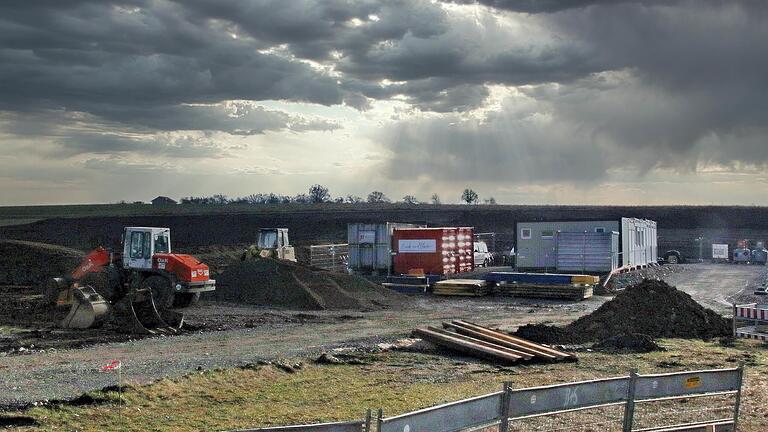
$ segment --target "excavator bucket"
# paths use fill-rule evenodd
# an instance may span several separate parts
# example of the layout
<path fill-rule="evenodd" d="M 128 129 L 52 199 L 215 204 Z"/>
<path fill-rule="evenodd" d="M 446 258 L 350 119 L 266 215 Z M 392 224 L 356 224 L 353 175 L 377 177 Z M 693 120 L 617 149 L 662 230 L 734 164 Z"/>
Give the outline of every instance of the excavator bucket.
<path fill-rule="evenodd" d="M 140 289 L 131 294 L 126 296 L 114 305 L 114 319 L 122 330 L 129 333 L 144 334 L 175 334 L 181 326 L 183 321 L 183 315 L 172 311 L 164 311 L 165 319 L 160 313 L 156 307 L 150 289 Z M 173 321 L 171 323 L 167 323 L 166 318 Z"/>
<path fill-rule="evenodd" d="M 58 322 L 59 327 L 66 328 L 70 328 L 83 329 L 99 327 L 107 320 L 110 311 L 110 307 L 107 301 L 90 286 L 76 287 L 70 290 L 72 297 L 71 307 L 65 317 Z"/>

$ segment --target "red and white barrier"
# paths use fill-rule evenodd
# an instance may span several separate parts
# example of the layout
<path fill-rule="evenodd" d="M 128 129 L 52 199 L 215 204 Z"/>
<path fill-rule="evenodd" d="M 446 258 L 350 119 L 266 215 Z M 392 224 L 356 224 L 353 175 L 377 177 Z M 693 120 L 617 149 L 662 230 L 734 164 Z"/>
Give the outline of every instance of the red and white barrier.
<path fill-rule="evenodd" d="M 768 341 L 768 309 L 768 305 L 759 305 L 753 302 L 752 304 L 734 305 L 733 332 L 735 337 Z M 752 324 L 744 327 L 739 327 L 739 322 Z"/>
<path fill-rule="evenodd" d="M 758 306 L 755 304 L 750 304 L 746 305 L 737 305 L 736 308 L 737 312 L 737 316 L 742 318 L 764 320 L 768 320 L 768 305 L 762 305 Z"/>

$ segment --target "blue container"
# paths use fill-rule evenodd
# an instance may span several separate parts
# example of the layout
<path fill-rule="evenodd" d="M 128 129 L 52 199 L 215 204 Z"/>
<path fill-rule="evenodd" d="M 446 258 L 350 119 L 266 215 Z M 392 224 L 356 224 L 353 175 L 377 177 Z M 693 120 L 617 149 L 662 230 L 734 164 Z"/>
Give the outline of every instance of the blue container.
<path fill-rule="evenodd" d="M 565 274 L 533 273 L 503 272 L 490 272 L 485 277 L 485 281 L 498 282 L 505 282 L 525 284 L 548 285 L 571 285 L 573 275 Z"/>

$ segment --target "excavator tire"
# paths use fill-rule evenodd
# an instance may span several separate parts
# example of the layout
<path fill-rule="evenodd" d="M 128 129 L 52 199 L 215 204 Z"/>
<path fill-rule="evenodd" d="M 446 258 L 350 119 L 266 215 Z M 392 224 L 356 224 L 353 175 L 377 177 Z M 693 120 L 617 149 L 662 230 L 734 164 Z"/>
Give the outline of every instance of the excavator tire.
<path fill-rule="evenodd" d="M 176 293 L 174 297 L 173 306 L 176 308 L 184 308 L 192 306 L 197 304 L 200 298 L 200 293 Z"/>

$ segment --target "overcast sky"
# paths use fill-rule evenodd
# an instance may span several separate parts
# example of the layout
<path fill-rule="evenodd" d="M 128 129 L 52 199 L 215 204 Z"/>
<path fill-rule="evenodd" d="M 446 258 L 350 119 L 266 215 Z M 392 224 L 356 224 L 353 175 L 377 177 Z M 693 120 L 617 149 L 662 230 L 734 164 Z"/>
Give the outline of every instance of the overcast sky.
<path fill-rule="evenodd" d="M 318 182 L 329 187 L 333 196 L 383 191 L 395 200 L 410 193 L 425 201 L 436 191 L 447 202 L 456 202 L 465 186 L 509 204 L 767 204 L 768 196 L 768 1 L 715 1 L 495 0 L 442 2 L 422 0 L 371 1 L 227 0 L 2 0 L 0 12 L 0 205 L 107 202 L 221 193 L 232 197 L 267 191 L 293 195 Z"/>

